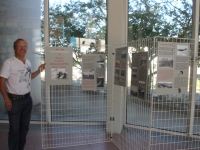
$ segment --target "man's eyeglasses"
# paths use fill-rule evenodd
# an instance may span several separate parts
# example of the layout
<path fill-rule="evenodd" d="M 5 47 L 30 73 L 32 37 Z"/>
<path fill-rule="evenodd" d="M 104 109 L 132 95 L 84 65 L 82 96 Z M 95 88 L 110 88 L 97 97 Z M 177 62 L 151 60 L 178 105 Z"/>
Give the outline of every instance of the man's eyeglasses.
<path fill-rule="evenodd" d="M 21 48 L 27 48 L 27 46 L 23 46 L 19 45 L 14 47 Z"/>

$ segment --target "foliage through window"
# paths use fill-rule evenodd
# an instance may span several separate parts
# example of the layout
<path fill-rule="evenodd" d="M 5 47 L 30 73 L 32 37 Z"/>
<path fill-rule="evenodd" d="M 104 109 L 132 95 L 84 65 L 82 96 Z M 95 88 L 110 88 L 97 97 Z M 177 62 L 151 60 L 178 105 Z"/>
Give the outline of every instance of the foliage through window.
<path fill-rule="evenodd" d="M 80 69 L 81 63 L 81 54 L 82 56 L 81 46 L 88 47 L 85 51 L 87 54 L 92 52 L 96 53 L 100 53 L 101 47 L 102 42 L 105 46 L 107 27 L 107 11 L 106 0 L 68 0 L 63 1 L 55 0 L 49 0 L 49 42 L 50 40 L 49 47 L 73 47 L 73 54 L 74 66 Z M 44 43 L 44 17 L 43 8 L 41 8 L 42 12 L 41 18 L 42 26 L 41 25 L 42 40 Z M 80 41 L 84 38 L 85 40 Z"/>
<path fill-rule="evenodd" d="M 129 0 L 128 21 L 128 38 L 129 42 L 133 40 L 137 40 L 142 38 L 146 38 L 156 36 L 178 37 L 179 38 L 189 38 L 191 37 L 192 27 L 192 0 Z"/>

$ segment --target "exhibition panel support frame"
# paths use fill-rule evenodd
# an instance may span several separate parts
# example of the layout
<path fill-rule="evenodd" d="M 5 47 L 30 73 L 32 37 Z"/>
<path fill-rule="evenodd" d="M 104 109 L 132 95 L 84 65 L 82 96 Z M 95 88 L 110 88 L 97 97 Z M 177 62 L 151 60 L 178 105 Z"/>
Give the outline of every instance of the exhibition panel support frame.
<path fill-rule="evenodd" d="M 111 120 L 113 104 L 112 103 L 112 97 L 113 93 L 112 88 L 112 57 L 113 46 L 103 46 L 99 52 L 91 52 L 86 54 L 82 53 L 82 58 L 87 58 L 85 64 L 83 60 L 79 62 L 83 65 L 85 69 L 80 69 L 82 65 L 78 70 L 77 67 L 73 67 L 72 78 L 73 79 L 72 84 L 68 85 L 66 81 L 65 85 L 65 79 L 55 78 L 55 74 L 47 73 L 47 75 L 52 77 L 47 78 L 53 81 L 49 82 L 48 80 L 42 81 L 42 92 L 41 122 L 42 142 L 42 146 L 44 149 L 48 148 L 65 147 L 89 144 L 107 142 L 111 142 L 112 132 L 112 120 Z M 90 85 L 95 79 L 99 82 L 100 81 L 104 81 L 104 84 L 98 85 L 97 89 L 87 89 L 87 81 Z M 97 61 L 93 63 L 89 63 L 97 56 Z M 96 69 L 91 68 L 89 71 L 90 72 L 86 71 L 88 67 L 96 67 Z M 65 70 L 58 68 L 56 71 L 60 72 L 61 71 L 65 72 Z M 82 73 L 89 73 L 90 75 L 86 77 Z M 83 77 L 84 79 L 85 85 L 82 87 Z M 46 65 L 53 64 L 48 61 Z M 60 61 L 60 57 L 54 57 Z M 53 69 L 47 69 L 51 72 Z M 103 76 L 104 80 L 100 80 Z M 59 81 L 57 86 L 56 81 Z M 56 62 L 54 59 L 51 61 Z M 60 53 L 58 50 L 58 56 Z M 58 48 L 52 48 L 55 49 L 60 49 Z M 64 61 L 64 57 L 62 60 Z M 105 76 L 101 75 L 105 74 Z M 103 71 L 104 69 L 105 73 Z"/>
<path fill-rule="evenodd" d="M 150 38 L 137 40 L 127 44 L 129 51 L 129 57 L 127 65 L 127 72 L 126 103 L 126 115 L 125 113 L 126 122 L 123 127 L 120 134 L 114 134 L 113 142 L 121 149 L 171 149 L 169 150 L 177 149 L 200 149 L 200 133 L 199 129 L 200 125 L 198 117 L 199 117 L 198 111 L 199 111 L 198 103 L 199 98 L 198 87 L 196 90 L 196 84 L 190 84 L 193 83 L 198 83 L 196 78 L 192 77 L 197 75 L 198 54 L 194 52 L 194 48 L 195 40 L 188 38 L 155 37 L 154 37 Z M 148 64 L 145 94 L 146 98 L 144 99 L 132 94 L 132 87 L 133 77 L 137 77 L 134 73 L 135 70 L 139 72 L 142 68 L 131 68 L 133 54 L 140 54 L 146 52 L 148 53 Z M 178 85 L 187 90 L 183 91 L 179 94 Z M 173 48 L 174 52 L 173 53 L 169 52 L 171 46 L 177 48 Z M 169 65 L 173 58 L 173 66 Z M 181 71 L 186 72 L 185 77 Z M 187 48 L 187 52 L 185 52 L 185 48 Z M 169 78 L 173 79 L 171 82 Z M 159 59 L 160 56 L 163 59 Z M 163 71 L 166 74 L 162 74 Z"/>
<path fill-rule="evenodd" d="M 183 38 L 153 37 L 139 40 L 129 43 L 116 46 L 107 46 L 108 53 L 107 66 L 107 87 L 103 92 L 91 91 L 83 92 L 80 86 L 82 81 L 72 83 L 74 85 L 56 85 L 42 90 L 43 99 L 42 110 L 42 126 L 43 148 L 63 147 L 97 143 L 108 142 L 113 142 L 121 149 L 144 149 L 148 150 L 159 149 L 168 149 L 172 150 L 179 149 L 200 149 L 200 136 L 198 114 L 199 109 L 195 105 L 198 101 L 197 97 L 200 97 L 198 92 L 191 90 L 191 80 L 197 80 L 191 76 L 196 73 L 198 67 L 197 65 L 198 57 L 194 55 L 193 48 L 195 43 L 193 39 Z M 116 126 L 115 113 L 117 111 L 114 104 L 113 97 L 115 95 L 114 84 L 115 69 L 113 69 L 116 59 L 114 58 L 116 49 L 128 47 L 128 51 L 126 71 L 126 87 L 123 88 L 125 92 L 120 101 L 124 101 L 125 105 L 124 122 L 122 127 L 120 133 L 114 132 Z M 182 70 L 186 69 L 187 85 L 186 92 L 182 93 L 178 93 L 178 88 L 173 86 L 167 82 L 158 82 L 159 62 L 162 68 L 164 64 L 164 72 L 166 73 L 166 66 L 177 76 L 172 78 L 183 76 L 182 72 L 178 72 L 174 67 L 181 66 Z M 165 50 L 169 51 L 170 47 L 164 47 L 158 44 L 176 45 L 176 55 L 178 46 L 180 52 L 184 47 L 189 48 L 187 57 L 177 59 L 177 55 L 174 58 L 173 66 L 170 66 L 171 59 L 159 59 L 159 51 Z M 136 96 L 132 89 L 132 78 L 137 77 L 137 73 L 144 68 L 147 68 L 145 82 L 138 81 L 138 83 L 145 83 L 145 93 L 139 93 L 145 95 L 143 98 Z M 133 67 L 133 57 L 139 60 L 144 59 L 139 63 L 143 64 L 146 62 L 147 67 L 141 66 L 142 68 Z M 189 64 L 180 64 L 177 60 L 184 62 L 188 60 Z M 158 83 L 163 83 L 159 85 L 163 90 L 157 91 Z M 50 97 L 55 101 L 50 100 L 49 106 L 47 102 Z M 196 69 L 190 69 L 194 65 Z M 174 55 L 172 52 L 167 55 Z M 160 95 L 159 92 L 166 92 Z M 144 54 L 148 53 L 147 58 Z M 96 102 L 92 105 L 91 101 Z M 175 88 L 170 91 L 169 88 Z M 195 97 L 191 97 L 194 93 Z M 195 71 L 192 74 L 191 70 Z M 166 52 L 161 52 L 164 53 L 166 56 Z"/>

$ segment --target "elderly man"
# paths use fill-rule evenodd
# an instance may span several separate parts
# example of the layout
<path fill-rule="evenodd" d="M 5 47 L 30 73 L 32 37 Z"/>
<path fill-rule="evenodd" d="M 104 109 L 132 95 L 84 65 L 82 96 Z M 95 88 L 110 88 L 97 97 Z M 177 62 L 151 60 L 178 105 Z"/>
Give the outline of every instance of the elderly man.
<path fill-rule="evenodd" d="M 38 68 L 38 70 L 32 73 L 31 68 L 31 64 L 29 60 L 25 58 L 27 52 L 28 46 L 27 42 L 23 39 L 18 39 L 14 42 L 13 46 L 15 54 L 16 55 L 12 57 L 5 60 L 1 69 L 0 76 L 0 91 L 4 99 L 5 105 L 6 108 L 8 112 L 9 124 L 9 129 L 8 144 L 9 150 L 23 150 L 25 146 L 26 140 L 26 136 L 28 132 L 29 128 L 31 114 L 32 106 L 32 98 L 30 92 L 31 88 L 30 90 L 31 79 L 35 78 L 40 72 L 44 70 L 45 66 L 45 64 L 41 64 Z"/>

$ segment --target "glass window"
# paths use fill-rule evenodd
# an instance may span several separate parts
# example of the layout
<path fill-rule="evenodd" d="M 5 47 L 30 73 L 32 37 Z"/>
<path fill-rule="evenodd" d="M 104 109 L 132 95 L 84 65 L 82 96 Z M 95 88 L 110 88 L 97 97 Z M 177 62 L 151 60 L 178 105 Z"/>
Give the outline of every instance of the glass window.
<path fill-rule="evenodd" d="M 129 0 L 128 11 L 128 41 L 136 40 L 138 39 L 151 37 L 156 36 L 166 36 L 173 37 L 186 38 L 191 37 L 192 28 L 192 0 L 185 0 L 181 1 L 171 0 L 146 0 L 142 1 L 138 0 Z"/>
<path fill-rule="evenodd" d="M 56 86 L 52 85 L 50 86 L 51 120 L 56 121 L 106 121 L 106 111 L 100 115 L 102 115 L 100 120 L 94 119 L 96 118 L 95 113 L 91 113 L 97 105 L 98 98 L 92 97 L 94 91 L 81 91 L 82 86 L 81 81 L 82 83 L 82 54 L 90 53 L 91 54 L 95 53 L 96 54 L 100 53 L 105 55 L 106 51 L 105 45 L 107 28 L 107 9 L 106 0 L 59 0 L 49 0 L 49 47 L 73 47 L 73 71 L 72 75 L 73 85 L 60 85 Z M 102 107 L 106 107 L 106 99 L 103 98 L 103 101 L 100 102 Z M 91 107 L 86 110 L 80 106 L 85 106 L 94 105 L 94 107 Z M 84 114 L 87 113 L 88 110 L 91 114 L 85 118 Z M 97 96 L 101 97 L 102 93 L 98 91 Z M 90 98 L 94 98 L 96 102 L 91 102 Z M 44 37 L 43 32 L 44 27 L 43 25 L 42 33 L 42 37 Z M 64 95 L 59 95 L 60 91 L 64 93 Z M 60 115 L 61 113 L 61 117 L 57 117 Z M 57 71 L 54 72 L 57 74 Z M 73 111 L 75 114 L 74 116 Z"/>
<path fill-rule="evenodd" d="M 70 0 L 66 1 L 62 0 L 60 1 L 50 0 L 49 3 L 49 22 L 50 46 L 73 46 L 90 45 L 93 41 L 96 45 L 96 41 L 100 41 L 105 43 L 106 31 L 106 20 L 107 16 L 106 5 L 106 1 L 104 0 Z"/>
<path fill-rule="evenodd" d="M 35 70 L 40 64 L 40 56 L 35 53 L 40 53 L 41 47 L 41 34 L 40 30 L 41 24 L 40 20 L 41 12 L 40 8 L 41 4 L 40 0 L 31 1 L 33 0 L 26 0 L 7 2 L 9 1 L 0 0 L 1 5 L 0 22 L 1 22 L 0 31 L 1 35 L 0 36 L 1 40 L 0 41 L 1 45 L 0 52 L 0 67 L 1 67 L 5 59 L 9 58 L 14 56 L 14 52 L 13 45 L 14 41 L 18 39 L 18 38 L 22 38 L 26 40 L 28 44 L 28 53 L 26 54 L 26 58 L 29 59 L 32 65 L 32 70 L 35 71 Z M 38 106 L 40 105 L 41 101 L 41 94 L 40 96 L 41 91 L 40 86 L 41 88 L 40 82 L 41 84 L 40 78 L 36 78 L 33 80 L 35 81 L 31 83 L 31 94 L 33 98 L 33 112 L 31 118 L 31 120 L 40 120 L 40 113 L 38 110 Z M 5 108 L 4 101 L 2 96 L 0 93 L 0 120 L 6 120 L 8 119 L 7 114 L 7 112 Z"/>
<path fill-rule="evenodd" d="M 151 37 L 158 36 L 180 38 L 192 38 L 192 0 L 184 0 L 180 1 L 172 0 L 142 0 L 144 1 L 136 0 L 129 0 L 128 11 L 128 41 L 134 43 L 135 40 L 146 39 Z M 189 109 L 189 93 L 183 93 L 185 94 L 163 95 L 154 95 L 154 101 L 151 124 L 155 128 L 171 131 L 176 131 L 186 133 L 188 124 L 187 120 L 188 118 L 187 113 Z M 132 101 L 127 101 L 127 123 L 136 125 L 141 126 L 149 127 L 150 125 L 148 121 L 141 121 L 141 119 L 137 119 L 141 115 L 143 115 L 143 118 L 150 118 L 151 107 L 150 102 L 144 100 L 136 99 Z M 145 47 L 143 47 L 139 45 L 137 48 L 144 52 Z M 138 116 L 132 116 L 135 110 L 139 112 Z M 198 109 L 198 103 L 196 103 L 196 109 Z M 198 123 L 198 118 L 196 118 L 195 122 Z M 195 115 L 198 116 L 198 112 L 196 111 Z M 193 131 L 196 133 L 197 130 Z M 144 115 L 149 114 L 146 116 Z"/>

